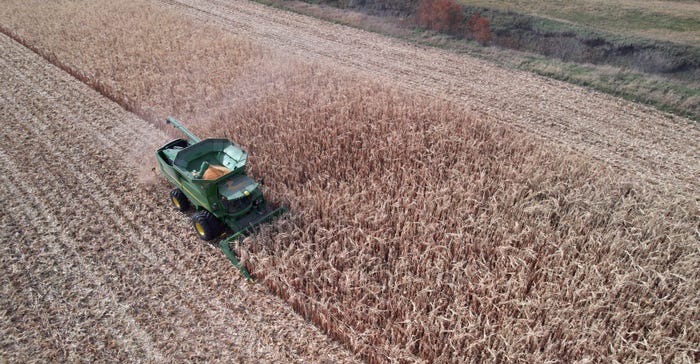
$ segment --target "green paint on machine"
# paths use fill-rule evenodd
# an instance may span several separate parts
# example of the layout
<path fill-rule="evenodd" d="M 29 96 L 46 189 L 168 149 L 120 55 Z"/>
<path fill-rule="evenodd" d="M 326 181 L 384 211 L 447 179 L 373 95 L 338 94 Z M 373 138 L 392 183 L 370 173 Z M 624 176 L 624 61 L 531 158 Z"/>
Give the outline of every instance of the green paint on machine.
<path fill-rule="evenodd" d="M 187 139 L 178 138 L 171 141 L 156 150 L 156 158 L 160 169 L 169 181 L 177 187 L 171 193 L 171 199 L 179 210 L 184 211 L 191 205 L 198 211 L 192 216 L 194 230 L 201 239 L 209 241 L 222 236 L 227 228 L 232 231 L 232 235 L 220 241 L 219 245 L 225 254 L 247 279 L 252 280 L 251 275 L 235 254 L 231 244 L 240 244 L 239 238 L 252 232 L 255 227 L 270 220 L 286 211 L 286 207 L 272 208 L 265 200 L 261 189 L 262 181 L 257 182 L 245 174 L 247 155 L 246 151 L 228 139 L 209 139 L 201 140 L 174 118 L 168 116 L 166 123 L 171 124 L 186 135 Z"/>

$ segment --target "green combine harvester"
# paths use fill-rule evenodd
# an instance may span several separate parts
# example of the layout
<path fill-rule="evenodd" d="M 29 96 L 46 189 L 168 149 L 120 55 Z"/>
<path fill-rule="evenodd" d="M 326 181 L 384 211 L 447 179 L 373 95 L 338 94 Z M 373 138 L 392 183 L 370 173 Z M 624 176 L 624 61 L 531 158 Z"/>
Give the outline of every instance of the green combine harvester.
<path fill-rule="evenodd" d="M 195 231 L 202 240 L 209 241 L 221 237 L 230 229 L 232 234 L 219 242 L 219 246 L 225 254 L 247 279 L 252 280 L 250 273 L 240 262 L 233 250 L 231 244 L 238 241 L 240 237 L 253 231 L 256 226 L 270 220 L 287 210 L 283 207 L 273 208 L 267 204 L 260 188 L 264 181 L 256 181 L 245 174 L 247 155 L 246 151 L 228 139 L 209 139 L 201 140 L 174 118 L 169 117 L 165 120 L 184 133 L 189 139 L 178 138 L 167 143 L 156 151 L 156 158 L 162 172 L 176 187 L 170 194 L 171 200 L 177 209 L 184 212 L 193 206 L 196 210 L 192 217 L 192 223 Z"/>

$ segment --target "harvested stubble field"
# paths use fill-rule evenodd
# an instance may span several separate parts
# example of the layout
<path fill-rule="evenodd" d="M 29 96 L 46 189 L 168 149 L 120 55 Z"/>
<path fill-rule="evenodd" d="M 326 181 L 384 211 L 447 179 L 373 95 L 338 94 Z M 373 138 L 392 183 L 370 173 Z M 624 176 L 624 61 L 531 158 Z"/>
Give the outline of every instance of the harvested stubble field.
<path fill-rule="evenodd" d="M 292 212 L 247 241 L 241 253 L 262 283 L 332 336 L 370 362 L 415 361 L 460 362 L 495 361 L 698 361 L 700 336 L 700 211 L 697 190 L 698 130 L 685 119 L 668 117 L 651 109 L 543 79 L 503 71 L 462 56 L 411 47 L 387 39 L 244 2 L 190 2 L 208 12 L 140 0 L 116 5 L 107 2 L 59 1 L 49 5 L 36 1 L 9 2 L 0 15 L 2 28 L 97 89 L 155 123 L 169 111 L 196 125 L 193 130 L 206 135 L 226 134 L 252 151 L 252 174 L 266 177 L 271 200 L 289 204 Z M 177 275 L 169 281 L 149 284 L 148 290 L 177 289 L 188 308 L 208 317 L 222 317 L 210 308 L 235 305 L 241 292 L 226 284 L 232 272 L 222 257 L 193 242 L 184 218 L 162 212 L 168 187 L 161 181 L 140 189 L 136 187 L 99 198 L 111 211 L 126 199 L 151 199 L 105 215 L 116 220 L 149 210 L 148 235 L 121 236 L 117 241 L 124 257 L 147 255 L 154 269 Z M 86 248 L 97 276 L 112 285 L 108 267 L 115 266 L 126 276 L 136 267 L 91 244 Z M 198 350 L 211 336 L 190 321 L 169 323 L 191 346 L 175 353 Z M 137 333 L 101 320 L 95 327 L 105 326 L 127 338 L 148 338 L 156 348 L 170 348 L 163 333 L 146 330 Z M 68 320 L 101 312 L 69 300 L 56 314 Z M 191 297 L 179 286 L 178 257 L 190 262 L 184 280 L 203 283 Z M 124 284 L 126 303 L 106 297 L 103 302 L 133 311 L 132 290 L 142 289 L 138 280 Z M 39 343 L 31 338 L 5 351 L 29 355 Z M 506 86 L 536 90 L 537 104 L 524 107 L 531 98 L 520 91 L 506 92 Z M 306 332 L 285 340 L 299 352 L 305 350 Z M 508 127 L 525 126 L 555 141 L 548 142 Z M 186 241 L 186 246 L 173 251 L 162 248 L 164 241 Z M 27 249 L 18 239 L 31 239 L 19 231 L 8 249 Z M 88 229 L 80 235 L 87 241 L 99 240 L 102 232 Z M 477 119 L 466 115 L 459 101 L 479 111 Z M 136 134 L 145 127 L 126 123 L 122 132 Z M 16 278 L 9 280 L 19 290 L 33 281 Z M 217 335 L 235 332 L 224 323 L 217 323 Z M 317 60 L 313 64 L 292 55 L 304 52 Z M 42 206 L 28 207 L 19 200 L 10 200 L 30 213 Z M 157 247 L 170 259 L 144 253 Z M 48 123 L 43 127 L 57 133 L 66 127 Z M 56 344 L 58 348 L 80 356 L 82 351 Z M 17 334 L 35 333 L 31 326 L 21 326 Z M 92 159 L 66 151 L 77 162 Z M 85 142 L 85 149 L 100 148 L 100 142 Z M 58 291 L 61 281 L 41 288 Z M 158 305 L 151 297 L 137 304 Z M 163 312 L 145 310 L 162 320 Z M 132 168 L 127 162 L 115 176 Z M 231 343 L 247 338 L 226 336 Z M 21 259 L 12 266 L 22 273 Z M 600 159 L 588 154 L 600 148 Z M 476 69 L 457 76 L 465 67 Z M 358 70 L 353 77 L 343 70 Z"/>

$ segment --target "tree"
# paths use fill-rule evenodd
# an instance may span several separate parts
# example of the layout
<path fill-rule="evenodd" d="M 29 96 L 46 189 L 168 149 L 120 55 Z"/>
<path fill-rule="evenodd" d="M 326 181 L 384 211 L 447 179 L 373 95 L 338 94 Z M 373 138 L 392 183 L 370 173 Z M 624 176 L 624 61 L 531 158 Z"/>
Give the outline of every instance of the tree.
<path fill-rule="evenodd" d="M 467 23 L 468 31 L 473 38 L 482 44 L 488 43 L 492 38 L 490 30 L 490 24 L 487 18 L 483 17 L 480 13 L 476 12 L 469 19 Z"/>
<path fill-rule="evenodd" d="M 463 27 L 465 16 L 461 6 L 453 0 L 421 0 L 419 4 L 416 12 L 418 23 L 426 28 L 441 32 L 453 34 L 458 34 Z"/>

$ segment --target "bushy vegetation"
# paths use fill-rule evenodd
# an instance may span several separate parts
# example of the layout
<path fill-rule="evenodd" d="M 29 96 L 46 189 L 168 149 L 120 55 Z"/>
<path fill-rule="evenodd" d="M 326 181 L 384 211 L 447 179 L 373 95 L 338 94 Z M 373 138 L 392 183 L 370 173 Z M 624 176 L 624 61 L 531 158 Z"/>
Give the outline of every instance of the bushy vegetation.
<path fill-rule="evenodd" d="M 483 44 L 488 43 L 492 38 L 490 27 L 490 23 L 488 19 L 480 14 L 479 12 L 474 12 L 470 17 L 467 23 L 467 32 L 470 37 Z"/>
<path fill-rule="evenodd" d="M 425 28 L 459 37 L 464 37 L 476 40 L 483 44 L 488 43 L 491 39 L 490 25 L 489 20 L 477 12 L 473 13 L 467 20 L 465 9 L 453 0 L 421 0 L 417 7 L 415 16 L 418 23 Z"/>
<path fill-rule="evenodd" d="M 449 33 L 455 35 L 459 34 L 464 28 L 465 16 L 461 7 L 453 0 L 421 0 L 416 11 L 416 17 L 419 24 L 427 28 L 440 32 Z"/>
<path fill-rule="evenodd" d="M 417 4 L 419 0 L 309 0 L 306 2 L 325 4 L 342 8 L 360 8 L 373 14 L 382 15 L 401 15 L 406 16 L 414 13 Z"/>

